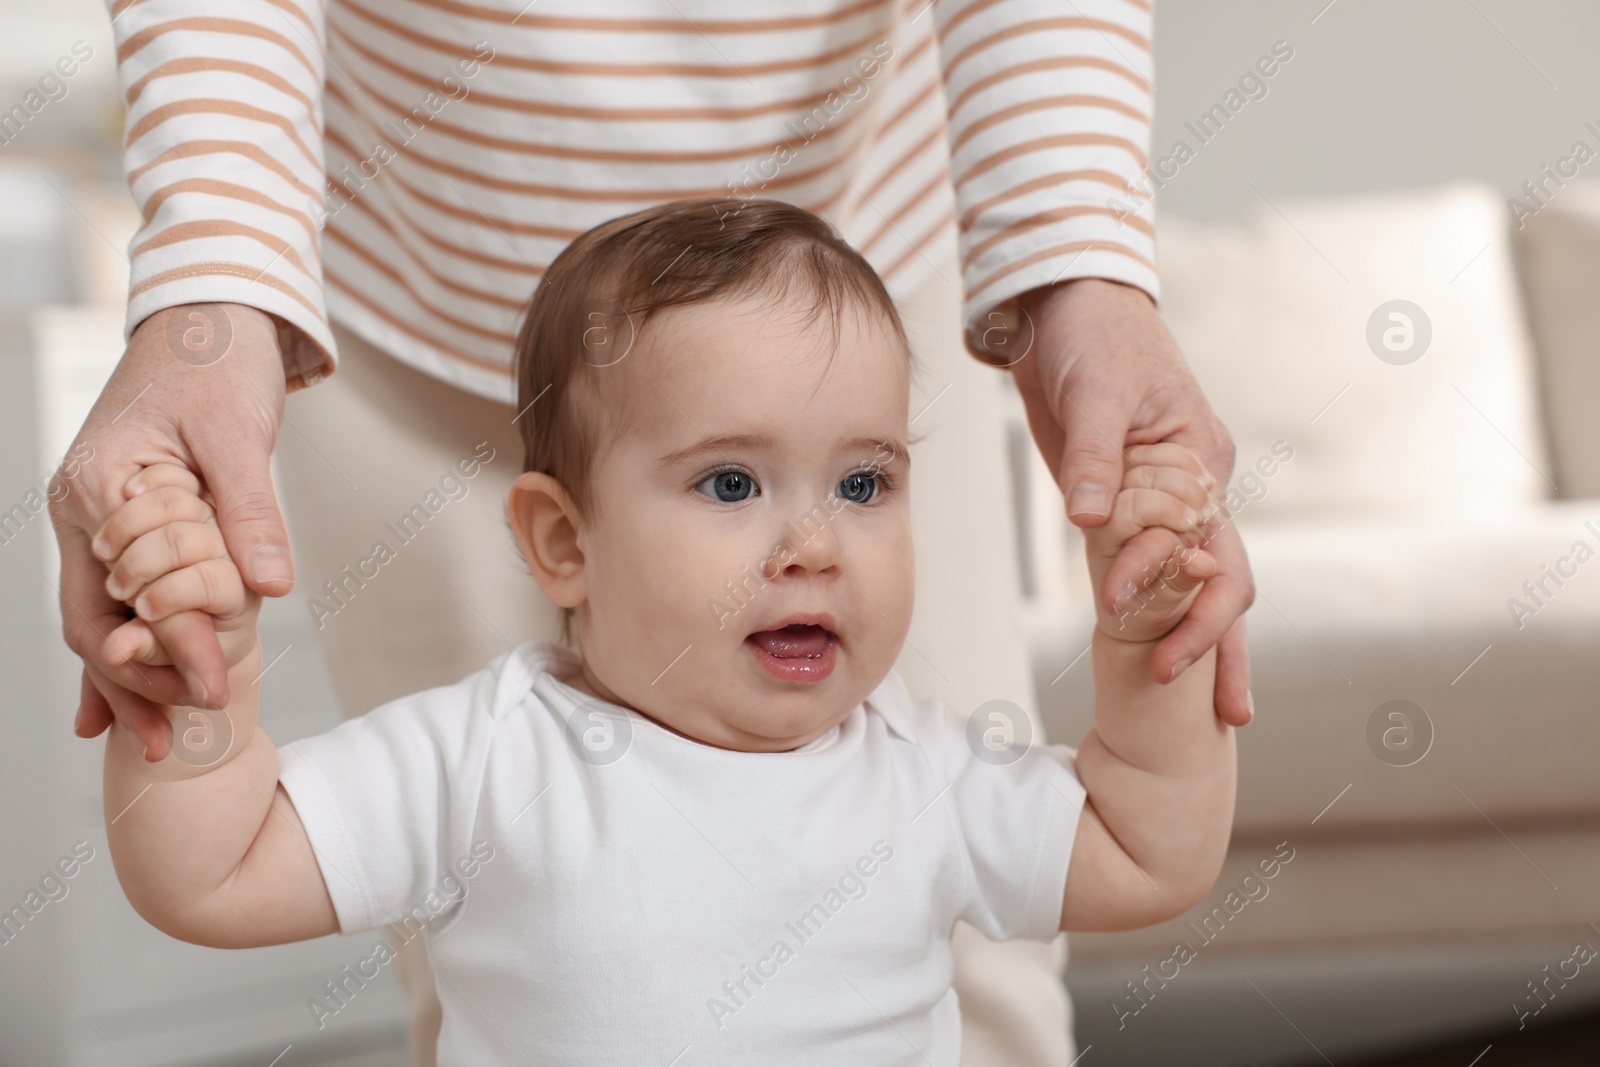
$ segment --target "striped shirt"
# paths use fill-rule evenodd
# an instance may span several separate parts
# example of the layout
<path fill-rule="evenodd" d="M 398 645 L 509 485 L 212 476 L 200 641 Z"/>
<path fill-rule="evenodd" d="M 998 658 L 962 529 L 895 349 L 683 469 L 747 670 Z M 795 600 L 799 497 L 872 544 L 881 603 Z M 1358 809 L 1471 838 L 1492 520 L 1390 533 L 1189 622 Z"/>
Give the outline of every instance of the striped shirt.
<path fill-rule="evenodd" d="M 1078 276 L 1118 279 L 1158 296 L 1147 172 L 1152 103 L 1151 0 L 789 0 L 782 4 L 664 0 L 116 0 L 111 10 L 127 121 L 123 162 L 143 223 L 132 242 L 127 333 L 153 312 L 186 302 L 242 303 L 281 317 L 290 389 L 313 383 L 336 367 L 329 316 L 417 369 L 476 393 L 513 403 L 512 347 L 519 321 L 541 273 L 570 239 L 603 220 L 669 199 L 716 195 L 783 198 L 827 217 L 903 298 L 958 252 L 969 350 L 981 359 L 993 311 L 1027 290 Z"/>

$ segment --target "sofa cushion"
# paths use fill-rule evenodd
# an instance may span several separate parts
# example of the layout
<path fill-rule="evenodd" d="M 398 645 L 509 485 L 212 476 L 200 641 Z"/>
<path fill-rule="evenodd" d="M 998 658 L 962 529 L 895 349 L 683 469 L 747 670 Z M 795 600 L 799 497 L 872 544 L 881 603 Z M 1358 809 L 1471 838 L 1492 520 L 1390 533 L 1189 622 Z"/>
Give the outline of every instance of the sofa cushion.
<path fill-rule="evenodd" d="M 1256 721 L 1238 732 L 1238 797 L 1234 825 L 1237 833 L 1267 835 L 1307 827 L 1358 834 L 1423 826 L 1452 827 L 1542 825 L 1553 819 L 1600 825 L 1600 717 L 1594 714 L 1594 694 L 1600 690 L 1600 659 L 1592 653 L 1600 632 L 1600 501 L 1554 501 L 1465 524 L 1453 516 L 1332 517 L 1310 522 L 1246 513 L 1238 523 L 1250 556 L 1258 596 L 1247 615 Z M 1048 738 L 1075 745 L 1094 721 L 1089 657 L 1076 660 L 1093 633 L 1093 609 L 1083 601 L 1031 634 L 1035 681 Z"/>
<path fill-rule="evenodd" d="M 1512 243 L 1530 329 L 1536 346 L 1540 392 L 1560 495 L 1568 499 L 1600 497 L 1600 421 L 1594 414 L 1600 395 L 1600 266 L 1600 181 L 1571 182 L 1557 191 L 1534 216 L 1521 218 L 1513 230 Z"/>
<path fill-rule="evenodd" d="M 1485 184 L 1458 182 L 1434 189 L 1315 199 L 1276 198 L 1239 221 L 1197 222 L 1165 215 L 1158 224 L 1158 251 L 1164 291 L 1162 312 L 1214 408 L 1233 434 L 1237 448 L 1236 476 L 1253 512 L 1274 514 L 1375 509 L 1490 514 L 1554 494 L 1536 408 L 1533 362 L 1509 254 L 1509 216 L 1502 198 Z M 1273 476 L 1248 473 L 1263 457 Z"/>

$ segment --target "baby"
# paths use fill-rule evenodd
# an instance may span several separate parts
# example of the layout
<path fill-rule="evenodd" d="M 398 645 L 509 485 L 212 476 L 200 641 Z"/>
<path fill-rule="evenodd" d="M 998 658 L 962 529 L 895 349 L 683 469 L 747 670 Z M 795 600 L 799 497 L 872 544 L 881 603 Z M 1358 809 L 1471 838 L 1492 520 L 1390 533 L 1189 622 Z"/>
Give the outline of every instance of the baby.
<path fill-rule="evenodd" d="M 1214 649 L 1166 685 L 1148 673 L 1149 649 L 1181 620 L 1216 563 L 1199 545 L 1213 516 L 1200 462 L 1177 444 L 1135 445 L 1109 522 L 1084 532 L 1098 619 L 1092 642 L 1095 723 L 1077 749 L 1028 741 L 1026 719 L 999 701 L 973 711 L 913 697 L 893 667 L 911 620 L 913 573 L 908 425 L 912 360 L 894 305 L 872 268 L 822 220 L 787 203 L 680 201 L 611 221 L 580 236 L 553 263 L 531 302 L 516 354 L 525 466 L 510 492 L 506 515 L 531 575 L 576 628 L 576 644 L 526 640 L 459 681 L 392 701 L 320 735 L 277 747 L 256 720 L 264 657 L 256 629 L 258 606 L 229 561 L 203 486 L 182 467 L 149 465 L 128 481 L 125 502 L 99 532 L 113 561 L 108 584 L 137 614 L 107 637 L 112 659 L 171 663 L 152 626 L 188 610 L 211 613 L 230 669 L 223 710 L 173 709 L 174 751 L 150 763 L 118 723 L 104 757 L 106 829 L 119 880 L 135 910 L 171 937 L 214 947 L 252 947 L 391 926 L 403 938 L 426 936 L 442 1003 L 439 1064 L 957 1064 L 961 1041 L 949 938 L 961 918 L 994 940 L 1142 926 L 1183 913 L 1213 886 L 1228 844 L 1236 774 L 1233 732 L 1213 714 Z M 1142 589 L 1109 578 L 1146 574 Z"/>

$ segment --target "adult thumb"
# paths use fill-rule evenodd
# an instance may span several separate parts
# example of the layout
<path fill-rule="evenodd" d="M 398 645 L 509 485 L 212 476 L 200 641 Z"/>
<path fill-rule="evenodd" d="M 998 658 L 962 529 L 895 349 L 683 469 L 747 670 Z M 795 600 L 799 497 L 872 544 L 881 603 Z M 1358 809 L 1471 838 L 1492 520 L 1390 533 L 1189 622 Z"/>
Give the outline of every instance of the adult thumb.
<path fill-rule="evenodd" d="M 1059 479 L 1069 519 L 1078 526 L 1097 526 L 1108 516 L 1123 482 L 1125 465 L 1122 444 L 1127 434 L 1130 416 L 1112 397 L 1090 397 L 1078 398 L 1067 396 L 1068 408 L 1064 422 L 1065 441 Z"/>
<path fill-rule="evenodd" d="M 254 591 L 265 596 L 282 596 L 293 590 L 294 572 L 286 528 L 279 507 L 276 491 L 271 479 L 270 448 L 245 437 L 218 455 L 198 458 L 215 505 L 216 518 L 231 557 L 238 563 L 245 583 Z"/>

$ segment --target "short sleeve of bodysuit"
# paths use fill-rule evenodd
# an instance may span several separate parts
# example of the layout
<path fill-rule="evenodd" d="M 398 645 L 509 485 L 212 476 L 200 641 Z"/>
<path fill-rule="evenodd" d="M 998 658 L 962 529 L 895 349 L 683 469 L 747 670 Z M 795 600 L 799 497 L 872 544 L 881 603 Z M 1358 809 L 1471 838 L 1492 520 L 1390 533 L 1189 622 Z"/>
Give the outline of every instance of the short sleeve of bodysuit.
<path fill-rule="evenodd" d="M 917 700 L 913 714 L 920 743 L 950 786 L 942 799 L 957 828 L 957 843 L 964 855 L 967 881 L 959 915 L 994 941 L 1020 937 L 1048 941 L 1058 933 L 1069 864 L 1086 792 L 1075 771 L 1075 750 L 1067 745 L 1034 743 L 1007 751 L 1004 744 L 990 746 L 986 722 L 969 730 L 968 720 L 953 713 L 936 699 Z"/>
<path fill-rule="evenodd" d="M 301 818 L 335 908 L 341 933 L 352 934 L 395 922 L 423 907 L 433 915 L 442 881 L 456 856 L 464 853 L 493 724 L 492 707 L 496 672 L 487 667 L 455 683 L 404 696 L 344 722 L 326 732 L 289 743 L 279 748 L 279 778 Z"/>

